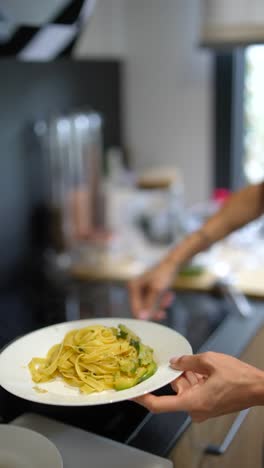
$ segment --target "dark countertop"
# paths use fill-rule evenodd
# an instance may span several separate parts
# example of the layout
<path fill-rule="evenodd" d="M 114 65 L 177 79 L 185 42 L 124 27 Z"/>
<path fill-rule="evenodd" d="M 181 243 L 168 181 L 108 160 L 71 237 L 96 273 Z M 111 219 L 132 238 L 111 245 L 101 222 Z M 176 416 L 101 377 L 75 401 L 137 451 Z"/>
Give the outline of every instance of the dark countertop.
<path fill-rule="evenodd" d="M 51 407 L 28 402 L 15 397 L 0 389 L 0 416 L 4 422 L 9 422 L 21 414 L 28 412 L 42 414 L 47 416 L 133 446 L 160 456 L 167 456 L 179 437 L 190 423 L 190 419 L 185 413 L 153 415 L 143 408 L 132 402 L 123 402 L 101 407 L 77 408 Z M 171 316 L 168 325 L 181 331 L 191 340 L 195 351 L 210 350 L 227 353 L 238 357 L 260 327 L 264 324 L 264 306 L 260 303 L 254 303 L 252 318 L 246 319 L 231 313 L 223 314 L 223 319 L 219 325 L 214 324 L 211 335 L 206 329 L 207 339 L 201 343 L 196 337 L 202 337 L 207 325 L 205 318 L 199 311 L 199 305 L 195 297 L 195 305 L 188 304 L 187 310 L 180 310 L 179 304 Z M 42 326 L 65 320 L 62 295 L 44 291 L 33 294 L 29 294 L 28 290 L 16 288 L 0 292 L 0 343 L 1 347 L 17 337 Z M 157 392 L 159 394 L 171 393 L 171 387 L 167 386 Z M 200 296 L 200 311 L 206 308 L 203 296 Z M 213 314 L 211 308 L 206 317 Z M 189 322 L 185 319 L 189 313 Z"/>
<path fill-rule="evenodd" d="M 199 348 L 198 352 L 210 351 L 221 352 L 237 357 L 241 355 L 243 351 L 254 337 L 259 329 L 264 325 L 264 305 L 256 302 L 253 306 L 253 314 L 251 318 L 244 318 L 237 315 L 229 314 L 203 346 Z M 145 424 L 130 438 L 129 443 L 134 446 L 163 456 L 167 456 L 181 435 L 192 421 L 185 413 L 178 413 L 176 414 L 166 414 L 150 415 Z"/>

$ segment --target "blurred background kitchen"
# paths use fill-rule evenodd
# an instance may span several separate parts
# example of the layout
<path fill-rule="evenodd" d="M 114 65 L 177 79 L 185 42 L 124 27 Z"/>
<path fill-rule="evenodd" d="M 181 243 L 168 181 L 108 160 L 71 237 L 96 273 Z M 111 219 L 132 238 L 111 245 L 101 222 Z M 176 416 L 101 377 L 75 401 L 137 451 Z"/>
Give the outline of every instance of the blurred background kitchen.
<path fill-rule="evenodd" d="M 197 227 L 225 201 L 231 191 L 248 183 L 260 181 L 264 176 L 263 86 L 264 72 L 264 7 L 261 1 L 225 0 L 62 0 L 42 2 L 33 0 L 0 0 L 0 136 L 0 347 L 21 334 L 41 326 L 70 319 L 110 315 L 130 315 L 126 289 L 127 280 L 143 272 L 160 259 L 168 249 Z M 176 299 L 173 307 L 174 327 L 193 340 L 194 350 L 199 349 L 229 311 L 227 304 L 238 313 L 251 307 L 244 295 L 259 300 L 264 298 L 264 261 L 263 222 L 261 218 L 194 259 L 175 280 Z M 246 326 L 250 338 L 260 325 L 260 318 L 255 325 Z M 214 293 L 219 285 L 225 301 Z"/>
<path fill-rule="evenodd" d="M 40 309 L 48 302 L 44 316 L 68 313 L 70 318 L 80 315 L 80 284 L 85 282 L 83 293 L 89 303 L 85 314 L 92 314 L 94 302 L 98 313 L 102 304 L 103 313 L 120 313 L 124 308 L 124 292 L 109 287 L 109 282 L 124 281 L 143 271 L 160 258 L 169 247 L 193 229 L 228 196 L 228 191 L 261 178 L 263 174 L 263 143 L 262 114 L 263 45 L 253 45 L 262 40 L 259 21 L 262 6 L 256 1 L 255 11 L 243 1 L 244 9 L 238 12 L 235 6 L 219 6 L 217 2 L 145 1 L 108 0 L 52 2 L 30 13 L 29 0 L 24 7 L 16 2 L 1 1 L 1 171 L 1 204 L 0 281 L 2 290 L 22 284 L 30 299 L 39 302 Z M 261 221 L 235 239 L 237 249 L 226 254 L 237 264 L 249 261 L 237 244 L 251 242 L 251 236 L 261 236 L 262 226 Z M 202 273 L 200 267 L 224 260 L 220 245 L 204 258 L 196 259 L 193 272 Z M 249 256 L 254 268 L 262 267 L 263 249 L 260 245 L 257 258 Z M 192 279 L 183 279 L 184 287 L 193 286 Z M 248 281 L 241 277 L 244 287 Z M 114 312 L 110 307 L 114 299 Z"/>

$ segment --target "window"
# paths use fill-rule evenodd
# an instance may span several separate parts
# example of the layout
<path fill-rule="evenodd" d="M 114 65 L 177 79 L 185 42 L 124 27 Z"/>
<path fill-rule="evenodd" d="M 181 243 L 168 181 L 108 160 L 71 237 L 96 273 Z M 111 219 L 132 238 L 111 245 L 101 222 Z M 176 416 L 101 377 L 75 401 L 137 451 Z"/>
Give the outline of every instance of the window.
<path fill-rule="evenodd" d="M 244 121 L 243 144 L 243 152 L 242 169 L 247 181 L 251 183 L 256 183 L 264 179 L 264 45 L 249 46 L 245 51 L 245 64 L 244 99 Z"/>
<path fill-rule="evenodd" d="M 234 190 L 239 188 L 247 183 L 256 183 L 264 179 L 264 49 L 264 45 L 255 45 L 244 48 L 239 48 L 228 51 L 215 53 L 215 186 L 228 188 Z"/>

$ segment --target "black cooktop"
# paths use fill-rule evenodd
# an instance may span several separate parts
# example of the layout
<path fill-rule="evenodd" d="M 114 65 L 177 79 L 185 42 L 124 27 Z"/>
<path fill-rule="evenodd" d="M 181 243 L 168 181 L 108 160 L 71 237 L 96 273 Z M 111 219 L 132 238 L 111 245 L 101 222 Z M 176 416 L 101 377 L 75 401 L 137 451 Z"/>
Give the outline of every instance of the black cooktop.
<path fill-rule="evenodd" d="M 15 397 L 0 389 L 0 416 L 5 423 L 25 412 L 36 412 L 110 438 L 161 455 L 165 455 L 170 433 L 174 436 L 177 431 L 182 429 L 187 418 L 186 414 L 152 415 L 147 410 L 133 402 L 125 402 L 86 408 L 53 407 L 31 403 Z M 21 287 L 0 292 L 0 346 L 2 347 L 12 340 L 30 331 L 49 324 L 63 321 L 63 299 L 53 294 L 34 297 Z M 224 304 L 218 299 L 201 295 L 186 295 L 182 294 L 177 296 L 163 324 L 173 328 L 184 335 L 190 342 L 195 352 L 201 347 L 223 320 L 227 313 Z M 168 394 L 172 393 L 170 386 L 166 386 L 155 393 Z"/>

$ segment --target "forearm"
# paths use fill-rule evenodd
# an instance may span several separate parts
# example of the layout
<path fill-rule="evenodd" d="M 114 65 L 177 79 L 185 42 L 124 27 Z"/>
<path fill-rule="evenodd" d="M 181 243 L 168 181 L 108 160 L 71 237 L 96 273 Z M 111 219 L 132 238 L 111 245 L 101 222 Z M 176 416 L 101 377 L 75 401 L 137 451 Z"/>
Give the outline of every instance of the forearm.
<path fill-rule="evenodd" d="M 260 406 L 264 405 L 264 372 L 258 369 L 256 369 L 254 377 L 252 380 L 252 384 L 250 389 L 251 401 L 251 406 Z"/>
<path fill-rule="evenodd" d="M 183 264 L 196 254 L 204 250 L 217 241 L 222 239 L 230 233 L 248 223 L 261 215 L 264 211 L 264 183 L 249 186 L 242 190 L 233 194 L 220 210 L 205 223 L 202 228 L 184 239 L 185 240 L 169 253 L 169 260 L 174 261 L 178 264 Z"/>

